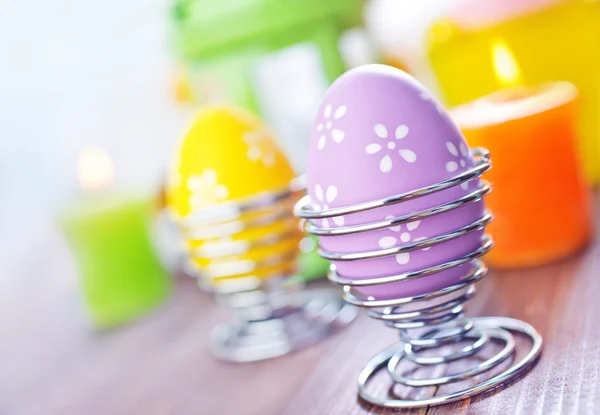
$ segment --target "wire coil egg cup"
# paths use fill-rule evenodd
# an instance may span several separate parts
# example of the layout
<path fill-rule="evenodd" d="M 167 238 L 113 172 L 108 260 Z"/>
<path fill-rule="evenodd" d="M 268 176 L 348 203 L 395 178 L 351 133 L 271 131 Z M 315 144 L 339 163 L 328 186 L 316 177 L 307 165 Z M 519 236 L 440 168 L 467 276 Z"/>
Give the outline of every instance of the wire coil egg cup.
<path fill-rule="evenodd" d="M 331 265 L 328 277 L 331 282 L 342 287 L 344 300 L 350 304 L 365 308 L 369 316 L 399 331 L 400 342 L 384 350 L 370 360 L 359 375 L 358 384 L 360 397 L 373 404 L 391 408 L 411 408 L 444 404 L 470 397 L 498 386 L 523 373 L 535 363 L 541 352 L 542 338 L 531 325 L 516 319 L 501 317 L 489 317 L 469 318 L 464 316 L 467 301 L 474 297 L 477 291 L 476 285 L 487 273 L 487 268 L 479 258 L 493 247 L 493 240 L 486 234 L 477 249 L 459 258 L 415 271 L 377 278 L 349 279 L 338 273 L 335 264 Z M 406 193 L 365 203 L 319 211 L 311 209 L 311 199 L 307 195 L 296 204 L 295 215 L 305 220 L 305 231 L 318 236 L 334 236 L 349 235 L 392 227 L 438 215 L 481 200 L 492 188 L 482 180 L 478 189 L 454 201 L 407 215 L 364 224 L 325 228 L 317 226 L 315 220 L 357 213 L 401 203 L 457 186 L 477 178 L 491 168 L 489 153 L 481 148 L 472 150 L 476 166 L 450 179 Z M 360 294 L 356 288 L 382 285 L 418 279 L 462 266 L 469 269 L 458 283 L 426 294 L 386 300 L 380 300 Z M 353 253 L 333 252 L 320 248 L 320 256 L 333 261 L 356 261 L 386 257 L 429 247 L 481 230 L 492 220 L 492 214 L 485 212 L 482 217 L 470 224 L 445 234 L 386 249 Z M 393 384 L 412 388 L 435 387 L 464 381 L 488 373 L 493 373 L 486 379 L 477 379 L 476 384 L 459 390 L 425 398 L 377 397 L 369 391 L 368 384 L 375 374 L 385 367 Z M 417 370 L 446 364 L 468 358 L 482 358 L 468 369 L 450 375 L 422 377 L 410 376 L 411 370 L 400 371 L 402 364 L 409 363 Z M 515 362 L 516 342 L 513 333 L 517 333 L 531 340 L 530 352 Z M 499 351 L 488 357 L 483 357 L 483 350 L 492 343 L 504 344 Z M 499 365 L 512 358 L 511 365 L 498 372 Z M 443 354 L 439 348 L 451 348 L 449 352 Z M 466 342 L 466 346 L 451 350 Z"/>
<path fill-rule="evenodd" d="M 211 344 L 213 354 L 220 359 L 238 362 L 245 362 L 273 358 L 307 346 L 327 337 L 352 321 L 356 315 L 356 309 L 342 301 L 336 292 L 326 289 L 305 290 L 303 279 L 294 276 L 299 236 L 297 220 L 293 215 L 293 205 L 303 194 L 302 180 L 297 178 L 288 189 L 262 193 L 242 201 L 221 203 L 202 210 L 197 210 L 183 220 L 182 225 L 189 241 L 202 240 L 202 245 L 190 249 L 187 266 L 188 272 L 197 277 L 200 287 L 215 294 L 218 301 L 229 306 L 233 312 L 233 319 L 213 329 Z M 247 254 L 253 251 L 281 247 L 277 252 L 268 252 L 249 258 Z M 198 267 L 197 262 L 208 264 Z"/>

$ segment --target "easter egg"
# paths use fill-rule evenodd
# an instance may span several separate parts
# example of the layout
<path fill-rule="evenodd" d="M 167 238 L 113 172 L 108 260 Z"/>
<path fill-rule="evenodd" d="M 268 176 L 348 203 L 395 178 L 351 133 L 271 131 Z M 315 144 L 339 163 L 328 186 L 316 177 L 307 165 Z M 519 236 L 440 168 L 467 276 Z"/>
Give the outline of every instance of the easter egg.
<path fill-rule="evenodd" d="M 172 213 L 182 225 L 192 264 L 213 282 L 225 279 L 252 276 L 262 278 L 289 274 L 294 266 L 294 259 L 301 236 L 295 219 L 289 214 L 293 200 L 285 200 L 257 209 L 244 211 L 237 209 L 238 205 L 254 198 L 286 191 L 295 175 L 293 169 L 270 133 L 258 119 L 242 110 L 228 107 L 207 107 L 199 112 L 181 143 L 170 169 L 167 192 L 167 203 Z"/>
<path fill-rule="evenodd" d="M 322 210 L 368 202 L 412 191 L 450 179 L 475 167 L 473 156 L 461 134 L 437 100 L 416 80 L 401 70 L 383 65 L 366 65 L 349 71 L 340 77 L 329 89 L 320 107 L 311 136 L 307 174 L 308 190 L 313 210 Z M 480 200 L 451 211 L 401 225 L 354 234 L 321 237 L 320 245 L 324 251 L 339 253 L 353 253 L 382 250 L 441 235 L 473 223 L 485 216 L 484 202 Z M 419 270 L 459 258 L 475 250 L 481 245 L 482 231 L 477 231 L 431 247 L 379 258 L 348 261 L 334 261 L 338 275 L 351 279 L 364 279 L 394 275 Z M 478 190 L 480 184 L 478 178 L 457 186 L 398 204 L 332 218 L 315 220 L 315 224 L 325 229 L 376 222 L 392 217 L 400 217 L 456 200 Z M 467 265 L 413 280 L 360 288 L 358 292 L 380 299 L 417 295 L 440 289 L 459 281 L 468 272 Z"/>

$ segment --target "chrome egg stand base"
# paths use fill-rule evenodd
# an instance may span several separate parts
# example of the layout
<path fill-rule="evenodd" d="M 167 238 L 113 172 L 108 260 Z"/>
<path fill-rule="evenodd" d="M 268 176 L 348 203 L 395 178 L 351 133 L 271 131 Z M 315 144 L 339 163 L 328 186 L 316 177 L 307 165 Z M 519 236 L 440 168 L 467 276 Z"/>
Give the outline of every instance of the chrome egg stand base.
<path fill-rule="evenodd" d="M 218 359 L 236 362 L 248 362 L 274 358 L 308 346 L 326 338 L 351 322 L 357 316 L 356 308 L 344 302 L 336 292 L 330 289 L 306 290 L 302 278 L 292 276 L 298 247 L 294 242 L 299 231 L 292 210 L 293 203 L 298 199 L 298 190 L 287 190 L 280 192 L 267 192 L 239 203 L 224 203 L 206 210 L 194 212 L 183 224 L 189 239 L 204 241 L 199 248 L 191 249 L 187 269 L 192 270 L 201 288 L 214 294 L 218 302 L 225 304 L 232 310 L 233 315 L 230 321 L 217 325 L 211 335 L 211 350 Z M 250 260 L 246 255 L 256 249 L 267 248 L 278 244 L 286 244 L 283 251 Z M 274 232 L 259 232 L 247 239 L 242 239 L 245 232 L 256 230 L 260 231 L 260 227 L 267 227 Z M 198 268 L 193 260 L 208 263 L 206 267 Z M 277 273 L 265 275 L 265 270 L 276 269 Z"/>
<path fill-rule="evenodd" d="M 213 353 L 220 359 L 239 362 L 255 361 L 277 357 L 308 346 L 328 337 L 352 321 L 356 315 L 356 309 L 347 306 L 334 290 L 304 290 L 300 289 L 303 284 L 299 283 L 295 292 L 278 293 L 279 289 L 258 288 L 254 291 L 243 293 L 236 289 L 236 304 L 228 303 L 234 309 L 234 315 L 231 321 L 219 325 L 212 332 L 211 341 Z M 239 304 L 241 296 L 247 296 L 244 300 Z"/>
<path fill-rule="evenodd" d="M 487 267 L 478 259 L 493 247 L 492 239 L 485 235 L 479 248 L 460 258 L 424 269 L 391 276 L 356 280 L 345 278 L 337 273 L 335 265 L 330 266 L 329 281 L 342 287 L 345 301 L 353 305 L 365 308 L 369 316 L 399 331 L 400 341 L 381 352 L 370 360 L 359 375 L 358 384 L 359 397 L 370 403 L 389 408 L 413 408 L 440 405 L 464 399 L 498 387 L 524 373 L 535 364 L 542 351 L 542 338 L 532 326 L 516 319 L 501 317 L 466 318 L 464 314 L 467 301 L 474 297 L 477 291 L 476 285 L 487 273 Z M 366 203 L 320 211 L 310 210 L 310 197 L 303 198 L 296 206 L 295 214 L 306 220 L 306 231 L 318 236 L 336 236 L 353 234 L 397 226 L 443 213 L 480 200 L 492 189 L 483 181 L 478 189 L 455 201 L 401 217 L 390 218 L 380 222 L 331 228 L 323 228 L 316 225 L 314 220 L 356 213 L 397 204 L 466 183 L 477 178 L 491 167 L 487 150 L 474 149 L 475 167 L 451 179 L 407 193 Z M 417 296 L 384 300 L 364 296 L 357 292 L 358 288 L 413 280 L 458 267 L 468 269 L 458 283 L 436 291 Z M 493 217 L 486 212 L 483 217 L 469 225 L 446 234 L 386 249 L 358 253 L 320 252 L 324 258 L 336 261 L 352 261 L 379 258 L 426 248 L 484 229 Z M 392 383 L 391 393 L 386 397 L 380 397 L 369 390 L 369 383 L 379 371 L 386 371 Z M 516 336 L 529 339 L 530 348 L 517 359 Z M 469 367 L 458 372 L 444 375 L 432 374 L 432 369 L 446 370 L 459 360 L 461 368 Z M 418 388 L 436 387 L 436 393 L 422 399 Z M 455 387 L 437 395 L 437 387 L 455 383 Z M 488 353 L 493 343 L 499 350 Z M 467 386 L 456 388 L 463 381 L 468 381 Z M 396 393 L 397 387 L 404 387 L 400 393 Z"/>

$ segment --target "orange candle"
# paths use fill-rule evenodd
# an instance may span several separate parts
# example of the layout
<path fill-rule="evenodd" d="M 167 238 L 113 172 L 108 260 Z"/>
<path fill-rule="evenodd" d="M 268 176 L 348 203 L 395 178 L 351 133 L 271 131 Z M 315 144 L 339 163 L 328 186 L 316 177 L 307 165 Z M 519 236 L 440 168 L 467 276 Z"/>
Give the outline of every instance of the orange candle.
<path fill-rule="evenodd" d="M 488 228 L 496 242 L 496 247 L 488 254 L 487 263 L 498 268 L 533 267 L 565 257 L 582 248 L 589 240 L 592 232 L 591 209 L 591 192 L 585 179 L 576 146 L 578 141 L 577 123 L 578 109 L 576 87 L 568 82 L 547 83 L 537 88 L 520 86 L 505 89 L 453 109 L 452 116 L 472 147 L 481 146 L 490 150 L 494 168 L 484 177 L 493 184 L 493 190 L 485 202 L 496 218 Z"/>

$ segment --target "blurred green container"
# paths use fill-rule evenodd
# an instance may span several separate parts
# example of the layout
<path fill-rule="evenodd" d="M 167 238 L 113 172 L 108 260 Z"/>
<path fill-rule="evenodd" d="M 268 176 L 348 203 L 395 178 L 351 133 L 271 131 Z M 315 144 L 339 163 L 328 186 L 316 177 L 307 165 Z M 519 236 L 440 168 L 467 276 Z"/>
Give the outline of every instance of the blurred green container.
<path fill-rule="evenodd" d="M 361 24 L 362 0 L 178 0 L 171 10 L 172 37 L 175 51 L 182 64 L 193 101 L 199 104 L 221 102 L 238 105 L 258 113 L 270 126 L 280 139 L 283 148 L 298 171 L 303 173 L 306 161 L 307 142 L 316 109 L 329 84 L 345 71 L 346 67 L 340 51 L 340 43 L 347 31 Z"/>
<path fill-rule="evenodd" d="M 357 36 L 361 36 L 362 10 L 364 0 L 178 0 L 171 9 L 171 26 L 174 48 L 181 63 L 191 98 L 197 104 L 224 102 L 241 106 L 259 114 L 275 132 L 284 150 L 299 173 L 305 170 L 309 136 L 316 110 L 329 85 L 347 69 L 341 51 L 349 37 L 356 44 Z M 300 260 L 301 275 L 307 280 L 326 275 L 328 263 L 317 256 L 316 251 L 302 252 Z"/>
<path fill-rule="evenodd" d="M 77 265 L 84 302 L 92 323 L 96 329 L 108 329 L 132 321 L 145 315 L 166 301 L 171 291 L 171 279 L 157 259 L 151 239 L 149 227 L 152 210 L 152 204 L 150 198 L 113 194 L 102 194 L 85 197 L 72 203 L 58 218 Z"/>

